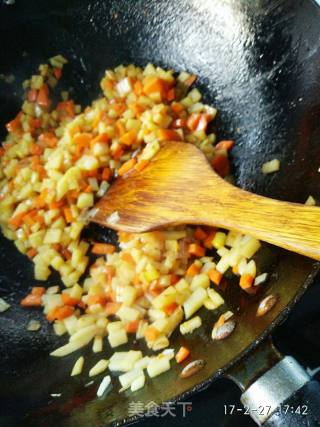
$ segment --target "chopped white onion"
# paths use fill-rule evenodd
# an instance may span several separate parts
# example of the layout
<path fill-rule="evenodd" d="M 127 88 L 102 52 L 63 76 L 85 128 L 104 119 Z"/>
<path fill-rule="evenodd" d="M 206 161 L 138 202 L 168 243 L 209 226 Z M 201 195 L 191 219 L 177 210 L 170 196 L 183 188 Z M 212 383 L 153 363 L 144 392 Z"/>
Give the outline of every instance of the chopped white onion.
<path fill-rule="evenodd" d="M 0 313 L 5 311 L 9 309 L 10 308 L 10 304 L 7 303 L 4 299 L 0 298 Z"/>
<path fill-rule="evenodd" d="M 34 319 L 30 320 L 30 321 L 27 326 L 27 330 L 30 331 L 38 331 L 41 327 L 41 325 L 39 321 L 37 320 L 33 320 Z"/>
<path fill-rule="evenodd" d="M 107 376 L 105 376 L 101 382 L 97 391 L 97 397 L 102 397 L 108 388 L 111 383 L 111 378 L 108 374 Z"/>

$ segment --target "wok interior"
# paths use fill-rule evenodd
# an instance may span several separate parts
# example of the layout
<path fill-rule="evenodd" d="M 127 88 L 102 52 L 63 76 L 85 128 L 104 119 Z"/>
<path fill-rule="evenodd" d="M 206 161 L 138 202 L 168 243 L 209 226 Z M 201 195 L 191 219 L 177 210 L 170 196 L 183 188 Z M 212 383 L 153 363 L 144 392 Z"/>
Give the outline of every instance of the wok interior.
<path fill-rule="evenodd" d="M 286 200 L 304 202 L 309 194 L 319 197 L 320 121 L 320 45 L 318 35 L 320 12 L 311 1 L 254 1 L 211 0 L 99 1 L 30 1 L 8 6 L 0 5 L 0 30 L 3 49 L 0 59 L 0 73 L 15 75 L 14 84 L 0 82 L 0 113 L 2 129 L 5 122 L 15 114 L 20 105 L 21 83 L 33 73 L 38 65 L 54 54 L 63 54 L 70 62 L 64 75 L 63 84 L 65 88 L 73 87 L 73 97 L 84 106 L 99 94 L 99 80 L 105 70 L 121 63 L 143 65 L 149 62 L 176 69 L 195 73 L 206 101 L 220 110 L 217 126 L 220 137 L 236 139 L 236 147 L 233 151 L 234 173 L 239 186 L 259 193 Z M 277 293 L 280 301 L 267 317 L 256 319 L 257 298 L 247 297 L 230 283 L 223 296 L 236 314 L 238 325 L 235 333 L 224 342 L 212 343 L 209 333 L 218 313 L 203 313 L 204 327 L 190 336 L 180 337 L 177 333 L 171 338 L 176 348 L 183 343 L 192 349 L 193 358 L 206 359 L 206 367 L 195 376 L 183 380 L 178 378 L 179 368 L 175 367 L 165 374 L 147 382 L 145 388 L 133 395 L 113 391 L 106 400 L 95 400 L 96 384 L 86 387 L 88 368 L 101 357 L 86 349 L 86 368 L 80 378 L 70 379 L 69 372 L 79 354 L 73 354 L 61 360 L 48 357 L 49 351 L 63 343 L 65 339 L 54 336 L 50 326 L 43 321 L 41 332 L 32 334 L 25 329 L 30 318 L 42 319 L 41 312 L 22 310 L 18 301 L 34 283 L 31 263 L 15 249 L 14 245 L 1 237 L 0 244 L 0 288 L 2 296 L 12 304 L 12 308 L 0 316 L 0 376 L 2 409 L 9 423 L 28 412 L 24 425 L 101 425 L 127 418 L 129 401 L 156 402 L 175 399 L 217 376 L 271 329 L 311 280 L 317 270 L 313 261 L 269 247 L 262 249 L 259 264 L 272 273 L 270 282 L 263 293 Z M 263 176 L 260 170 L 262 163 L 273 158 L 281 159 L 281 171 L 273 176 Z M 62 393 L 61 397 L 53 399 L 50 393 Z M 104 231 L 107 240 L 113 234 Z M 49 280 L 56 285 L 57 276 Z"/>

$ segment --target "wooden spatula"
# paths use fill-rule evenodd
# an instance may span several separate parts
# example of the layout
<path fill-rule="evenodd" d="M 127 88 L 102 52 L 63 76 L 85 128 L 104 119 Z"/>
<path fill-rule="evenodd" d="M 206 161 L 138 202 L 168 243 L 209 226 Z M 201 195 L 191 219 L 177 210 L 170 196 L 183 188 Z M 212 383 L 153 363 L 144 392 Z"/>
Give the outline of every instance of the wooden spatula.
<path fill-rule="evenodd" d="M 275 200 L 244 191 L 226 182 L 213 171 L 202 152 L 193 145 L 181 142 L 166 142 L 145 169 L 117 179 L 106 194 L 98 203 L 92 213 L 90 220 L 117 230 L 132 232 L 144 232 L 168 226 L 183 224 L 197 224 L 220 227 L 252 235 L 257 238 L 283 248 L 320 260 L 320 208 Z"/>

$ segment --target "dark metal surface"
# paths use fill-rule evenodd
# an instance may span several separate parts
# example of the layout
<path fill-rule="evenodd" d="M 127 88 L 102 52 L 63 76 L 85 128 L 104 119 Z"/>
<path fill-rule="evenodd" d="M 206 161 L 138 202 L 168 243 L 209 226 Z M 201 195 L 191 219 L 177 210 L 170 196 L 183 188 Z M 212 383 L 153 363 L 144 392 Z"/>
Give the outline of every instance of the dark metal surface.
<path fill-rule="evenodd" d="M 0 6 L 0 73 L 16 75 L 14 84 L 0 83 L 0 116 L 2 125 L 16 112 L 20 102 L 20 83 L 34 72 L 36 66 L 54 54 L 61 53 L 71 61 L 65 74 L 65 87 L 74 87 L 74 97 L 83 105 L 98 94 L 98 85 L 104 69 L 122 63 L 145 64 L 149 61 L 179 70 L 185 69 L 199 75 L 199 84 L 207 101 L 218 107 L 221 113 L 218 123 L 220 137 L 235 137 L 237 145 L 233 152 L 234 170 L 238 185 L 253 191 L 286 200 L 303 202 L 310 193 L 319 197 L 320 129 L 320 43 L 318 33 L 320 18 L 319 9 L 310 1 L 225 0 L 85 1 L 29 1 Z M 88 381 L 88 370 L 99 356 L 92 355 L 89 348 L 84 372 L 78 379 L 69 379 L 69 372 L 78 354 L 67 356 L 63 361 L 50 358 L 47 353 L 65 339 L 55 337 L 43 320 L 41 333 L 33 335 L 25 330 L 29 318 L 42 318 L 40 313 L 23 311 L 18 304 L 19 299 L 34 282 L 30 263 L 16 251 L 13 245 L 0 237 L 0 294 L 12 303 L 13 308 L 0 316 L 0 385 L 0 397 L 3 422 L 10 426 L 21 425 L 20 417 L 26 415 L 22 425 L 100 426 L 127 418 L 131 394 L 112 392 L 106 400 L 94 399 L 100 376 L 90 387 L 83 387 Z M 277 293 L 280 303 L 264 318 L 256 319 L 257 298 L 248 297 L 230 283 L 224 293 L 229 305 L 236 313 L 238 325 L 234 334 L 224 342 L 212 344 L 209 332 L 218 314 L 207 313 L 204 328 L 193 336 L 175 338 L 174 347 L 184 343 L 191 347 L 194 358 L 205 358 L 208 364 L 197 376 L 184 380 L 178 379 L 178 368 L 148 382 L 146 387 L 134 395 L 134 400 L 143 402 L 173 400 L 210 383 L 245 354 L 284 317 L 312 280 L 318 268 L 317 264 L 299 256 L 267 248 L 261 252 L 259 264 L 272 273 L 270 282 L 263 293 Z M 263 176 L 260 171 L 262 163 L 275 157 L 281 159 L 281 171 L 273 176 Z M 50 397 L 51 393 L 63 393 L 58 399 Z"/>

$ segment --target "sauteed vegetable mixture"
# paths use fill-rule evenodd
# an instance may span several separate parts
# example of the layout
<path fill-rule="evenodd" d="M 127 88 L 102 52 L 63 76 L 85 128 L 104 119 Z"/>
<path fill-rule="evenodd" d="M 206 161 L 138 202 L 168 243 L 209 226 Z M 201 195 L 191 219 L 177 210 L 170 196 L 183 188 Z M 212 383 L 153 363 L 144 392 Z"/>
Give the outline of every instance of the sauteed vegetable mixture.
<path fill-rule="evenodd" d="M 234 144 L 231 140 L 218 141 L 210 126 L 216 115 L 216 109 L 201 102 L 201 93 L 194 85 L 196 76 L 183 72 L 179 74 L 149 64 L 144 68 L 120 65 L 113 70 L 107 70 L 101 82 L 102 96 L 83 109 L 69 98 L 69 92 L 61 92 L 61 102 L 53 101 L 66 59 L 59 55 L 39 67 L 39 73 L 23 84 L 26 92 L 21 111 L 6 126 L 9 133 L 0 150 L 0 223 L 3 234 L 14 242 L 18 250 L 30 258 L 34 265 L 35 285 L 20 303 L 25 308 L 41 307 L 57 335 L 67 334 L 68 342 L 50 354 L 54 356 L 65 356 L 92 342 L 93 352 L 103 352 L 106 345 L 115 348 L 127 343 L 130 334 L 146 342 L 151 354 L 147 356 L 132 350 L 115 352 L 109 360 L 103 358 L 88 372 L 91 377 L 107 370 L 124 372 L 119 378 L 122 389 L 136 390 L 144 386 L 145 379 L 144 368 L 151 378 L 169 369 L 171 359 L 175 356 L 177 364 L 192 359 L 192 350 L 182 346 L 177 352 L 170 348 L 170 336 L 176 328 L 183 334 L 191 333 L 202 324 L 198 310 L 202 307 L 213 311 L 225 303 L 219 291 L 228 270 L 239 277 L 239 285 L 246 293 L 255 293 L 257 287 L 267 279 L 267 274 L 259 272 L 253 257 L 260 247 L 260 242 L 252 237 L 222 230 L 191 226 L 139 234 L 118 233 L 119 247 L 105 243 L 88 241 L 81 236 L 86 224 L 86 215 L 98 199 L 106 193 L 114 178 L 127 174 L 133 169 L 141 172 L 159 149 L 162 141 L 181 140 L 194 144 L 202 150 L 217 173 L 230 179 L 230 165 L 228 155 Z M 233 312 L 226 311 L 218 319 L 213 316 L 212 339 L 225 339 L 234 329 Z M 42 284 L 54 270 L 60 273 L 62 285 L 47 287 Z M 80 356 L 72 371 L 71 376 L 81 374 L 85 360 Z M 101 395 L 111 382 L 106 376 L 97 393 Z M 37 331 L 41 325 L 30 325 L 30 331 Z M 2 310 L 9 308 L 2 299 Z M 188 376 L 188 368 L 182 376 Z"/>

